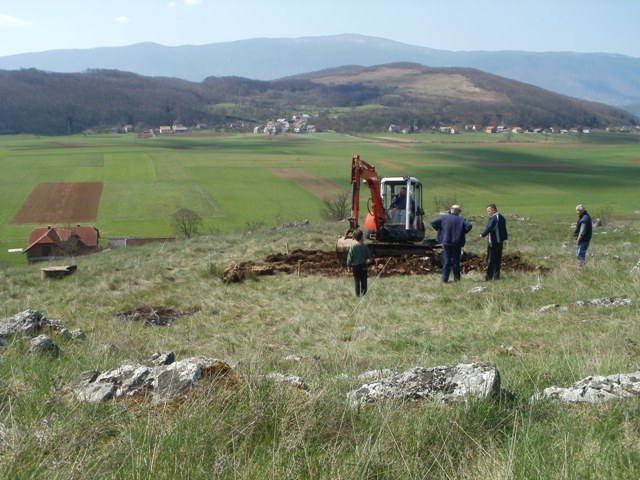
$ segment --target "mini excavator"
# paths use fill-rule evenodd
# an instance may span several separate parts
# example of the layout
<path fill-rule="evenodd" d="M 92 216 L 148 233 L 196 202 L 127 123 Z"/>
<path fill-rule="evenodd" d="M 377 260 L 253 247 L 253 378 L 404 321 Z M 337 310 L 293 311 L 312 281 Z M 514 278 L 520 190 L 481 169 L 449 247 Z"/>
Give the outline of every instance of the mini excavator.
<path fill-rule="evenodd" d="M 351 170 L 351 212 L 348 231 L 336 241 L 336 250 L 339 259 L 344 266 L 349 247 L 354 243 L 353 232 L 359 228 L 360 188 L 363 183 L 369 187 L 370 197 L 367 202 L 367 213 L 362 227 L 372 257 L 393 257 L 407 255 L 422 255 L 433 251 L 437 246 L 436 240 L 425 240 L 425 227 L 423 221 L 424 211 L 422 207 L 422 185 L 416 177 L 385 177 L 380 179 L 374 166 L 361 159 L 359 155 L 353 155 Z"/>

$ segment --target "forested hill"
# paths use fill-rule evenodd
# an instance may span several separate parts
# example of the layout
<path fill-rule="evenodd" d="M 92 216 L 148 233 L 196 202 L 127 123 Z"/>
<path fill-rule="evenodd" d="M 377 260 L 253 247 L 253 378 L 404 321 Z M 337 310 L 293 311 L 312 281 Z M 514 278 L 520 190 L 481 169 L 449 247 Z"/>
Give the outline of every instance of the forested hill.
<path fill-rule="evenodd" d="M 532 84 L 554 92 L 585 100 L 606 103 L 640 115 L 640 58 L 604 53 L 510 51 L 448 51 L 401 43 L 388 39 L 355 34 L 295 38 L 258 38 L 200 45 L 165 46 L 149 42 L 126 46 L 43 51 L 0 57 L 0 69 L 15 70 L 29 68 L 66 73 L 77 73 L 92 68 L 128 71 L 147 76 L 164 76 L 199 82 L 210 76 L 238 76 L 261 80 L 271 80 L 318 70 L 348 65 L 370 66 L 399 62 L 411 62 L 435 68 L 459 67 L 476 69 L 515 80 Z M 531 38 L 531 47 L 535 48 L 537 39 Z M 470 39 L 471 49 L 474 42 Z"/>
<path fill-rule="evenodd" d="M 409 62 L 366 67 L 343 67 L 272 81 L 260 81 L 237 77 L 210 77 L 199 83 L 174 78 L 150 77 L 113 70 L 94 70 L 73 74 L 46 72 L 33 69 L 0 72 L 0 96 L 2 107 L 0 118 L 0 133 L 68 134 L 91 130 L 105 130 L 127 124 L 143 129 L 178 123 L 189 126 L 204 122 L 215 129 L 240 121 L 246 128 L 304 110 L 316 116 L 314 122 L 320 128 L 342 131 L 380 131 L 392 124 L 407 124 L 421 128 L 443 125 L 486 124 L 505 123 L 525 128 L 574 127 L 597 128 L 636 124 L 639 120 L 628 112 L 601 104 L 583 101 L 550 92 L 534 86 L 467 68 L 431 68 Z"/>

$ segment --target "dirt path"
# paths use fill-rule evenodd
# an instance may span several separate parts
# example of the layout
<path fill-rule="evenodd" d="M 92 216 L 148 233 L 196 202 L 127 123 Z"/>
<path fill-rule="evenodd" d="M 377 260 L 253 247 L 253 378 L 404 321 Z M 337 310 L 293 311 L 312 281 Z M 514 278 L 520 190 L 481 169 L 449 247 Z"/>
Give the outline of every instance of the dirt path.
<path fill-rule="evenodd" d="M 342 191 L 340 186 L 300 169 L 294 168 L 284 168 L 282 169 L 273 169 L 273 172 L 279 176 L 295 181 L 298 185 L 324 200 L 329 200 L 333 198 Z"/>

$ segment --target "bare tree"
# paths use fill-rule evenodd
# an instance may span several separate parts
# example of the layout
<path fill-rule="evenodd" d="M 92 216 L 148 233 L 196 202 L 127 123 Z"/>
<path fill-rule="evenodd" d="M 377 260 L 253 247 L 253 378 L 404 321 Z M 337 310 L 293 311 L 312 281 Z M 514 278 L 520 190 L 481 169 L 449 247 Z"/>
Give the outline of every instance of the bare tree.
<path fill-rule="evenodd" d="M 340 221 L 349 217 L 350 213 L 350 208 L 349 193 L 342 192 L 335 195 L 335 197 L 331 199 L 325 199 L 323 202 L 321 213 L 322 218 L 327 221 Z"/>
<path fill-rule="evenodd" d="M 171 224 L 173 231 L 179 236 L 186 239 L 192 238 L 198 234 L 200 229 L 202 226 L 202 217 L 196 212 L 185 208 L 181 208 L 172 215 Z"/>
<path fill-rule="evenodd" d="M 71 235 L 68 239 L 61 242 L 61 247 L 66 257 L 72 257 L 76 255 L 79 249 L 79 239 L 77 235 Z"/>

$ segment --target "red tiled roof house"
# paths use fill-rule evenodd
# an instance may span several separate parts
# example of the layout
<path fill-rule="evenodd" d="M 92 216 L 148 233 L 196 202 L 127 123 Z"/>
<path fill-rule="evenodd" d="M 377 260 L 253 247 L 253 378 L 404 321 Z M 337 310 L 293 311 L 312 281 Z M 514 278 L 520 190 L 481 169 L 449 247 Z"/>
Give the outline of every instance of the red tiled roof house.
<path fill-rule="evenodd" d="M 99 230 L 94 227 L 83 227 L 79 225 L 75 227 L 54 227 L 40 228 L 33 230 L 29 236 L 29 246 L 24 250 L 30 263 L 38 261 L 52 260 L 62 258 L 66 256 L 76 256 L 94 253 L 100 250 L 99 241 L 100 236 Z"/>

